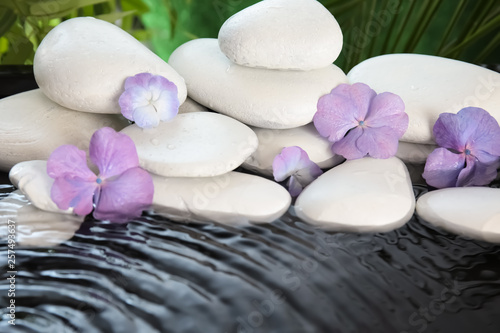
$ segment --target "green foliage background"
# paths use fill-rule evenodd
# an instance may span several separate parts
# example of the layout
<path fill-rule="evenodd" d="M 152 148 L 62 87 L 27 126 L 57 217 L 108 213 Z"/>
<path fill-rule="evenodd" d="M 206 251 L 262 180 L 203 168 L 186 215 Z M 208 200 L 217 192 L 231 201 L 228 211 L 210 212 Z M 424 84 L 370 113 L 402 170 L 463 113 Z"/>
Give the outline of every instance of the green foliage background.
<path fill-rule="evenodd" d="M 337 19 L 344 33 L 344 48 L 336 64 L 346 71 L 361 61 L 380 54 L 406 52 L 438 55 L 478 64 L 485 63 L 500 64 L 500 1 L 496 0 L 320 0 Z M 37 46 L 49 30 L 62 21 L 77 16 L 94 16 L 117 24 L 147 45 L 165 60 L 181 44 L 191 39 L 203 37 L 216 37 L 223 22 L 233 14 L 257 2 L 257 0 L 0 0 L 0 64 L 31 64 Z"/>

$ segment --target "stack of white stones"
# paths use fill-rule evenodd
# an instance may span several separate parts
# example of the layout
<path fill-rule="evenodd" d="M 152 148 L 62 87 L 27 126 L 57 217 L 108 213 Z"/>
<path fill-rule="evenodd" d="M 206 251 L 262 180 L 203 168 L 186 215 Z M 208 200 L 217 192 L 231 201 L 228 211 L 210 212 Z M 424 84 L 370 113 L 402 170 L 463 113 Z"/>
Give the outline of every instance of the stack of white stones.
<path fill-rule="evenodd" d="M 333 64 L 342 49 L 343 37 L 338 23 L 328 10 L 315 0 L 265 0 L 247 8 L 232 16 L 221 27 L 218 39 L 197 39 L 182 45 L 170 57 L 169 64 L 186 79 L 189 97 L 211 109 L 234 118 L 252 127 L 259 140 L 259 147 L 243 165 L 247 169 L 268 176 L 272 176 L 272 160 L 285 146 L 299 146 L 308 152 L 311 159 L 323 168 L 329 168 L 341 162 L 342 158 L 331 153 L 329 142 L 320 136 L 311 123 L 318 99 L 328 93 L 340 83 L 346 83 L 347 79 L 343 71 Z"/>

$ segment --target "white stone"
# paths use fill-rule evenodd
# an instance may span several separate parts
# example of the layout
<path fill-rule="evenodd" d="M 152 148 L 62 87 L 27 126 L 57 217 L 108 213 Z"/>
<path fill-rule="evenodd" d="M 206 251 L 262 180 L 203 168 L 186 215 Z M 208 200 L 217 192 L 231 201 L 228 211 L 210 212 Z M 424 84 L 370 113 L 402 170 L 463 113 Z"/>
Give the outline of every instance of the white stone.
<path fill-rule="evenodd" d="M 278 69 L 310 70 L 325 67 L 333 63 L 341 52 L 343 41 L 342 32 L 339 25 L 333 16 L 322 4 L 315 0 L 265 0 L 251 6 L 235 14 L 226 21 L 221 28 L 218 36 L 220 48 L 229 59 L 238 64 L 244 66 Z"/>
<path fill-rule="evenodd" d="M 375 159 L 366 157 L 361 159 L 348 161 L 326 172 L 307 187 L 299 196 L 296 202 L 296 210 L 297 216 L 310 223 L 329 229 L 340 231 L 365 232 L 384 232 L 398 228 L 410 220 L 414 212 L 415 204 L 415 198 L 407 169 L 403 162 L 394 157 L 389 159 Z"/>
<path fill-rule="evenodd" d="M 354 67 L 348 74 L 350 83 L 361 82 L 366 83 L 378 93 L 388 91 L 399 95 L 404 101 L 409 118 L 409 128 L 402 138 L 402 141 L 432 144 L 433 140 L 432 130 L 435 122 L 442 112 L 456 113 L 466 106 L 482 107 L 500 122 L 500 74 L 482 67 L 455 60 L 433 56 L 414 54 L 390 54 L 376 57 L 366 60 Z"/>
<path fill-rule="evenodd" d="M 433 145 L 412 143 L 400 141 L 398 147 L 396 155 L 401 160 L 406 163 L 417 164 L 425 164 L 426 161 L 429 154 L 433 152 L 439 146 Z"/>
<path fill-rule="evenodd" d="M 164 214 L 175 219 L 194 219 L 209 220 L 221 223 L 242 224 L 250 222 L 270 222 L 280 217 L 289 207 L 291 200 L 289 193 L 279 184 L 261 177 L 237 172 L 231 172 L 215 177 L 191 178 L 164 177 L 153 175 L 153 179 L 155 190 L 152 207 L 155 213 Z"/>
<path fill-rule="evenodd" d="M 311 122 L 316 110 L 316 106 L 319 98 L 328 93 L 339 84 L 347 81 L 345 74 L 333 64 L 321 69 L 309 71 L 283 71 L 245 67 L 232 63 L 220 50 L 216 39 L 197 39 L 186 43 L 176 49 L 170 58 L 169 63 L 185 78 L 190 97 L 203 105 L 253 126 L 264 128 L 292 128 L 304 125 Z"/>
<path fill-rule="evenodd" d="M 299 146 L 308 153 L 310 159 L 324 169 L 332 167 L 344 161 L 343 157 L 332 153 L 331 148 L 331 143 L 325 138 L 320 135 L 312 123 L 307 125 L 290 129 L 272 129 L 252 128 L 258 137 L 259 145 L 256 151 L 244 162 L 242 166 L 247 169 L 265 175 L 270 176 L 273 174 L 272 165 L 274 159 L 281 151 L 284 147 Z"/>
<path fill-rule="evenodd" d="M 7 197 L 0 201 L 0 238 L 7 239 L 9 221 L 15 221 L 16 231 L 16 244 L 19 246 L 36 246 L 40 247 L 55 246 L 73 237 L 76 231 L 80 228 L 81 224 L 84 220 L 83 216 L 54 213 L 40 210 L 30 203 L 26 197 L 19 191 L 14 191 Z"/>
<path fill-rule="evenodd" d="M 417 213 L 423 220 L 456 234 L 477 239 L 491 242 L 500 243 L 500 189 L 484 187 L 466 187 L 464 188 L 449 188 L 432 191 L 421 196 L 417 202 Z"/>
<path fill-rule="evenodd" d="M 128 125 L 128 121 L 120 115 L 101 115 L 70 110 L 55 103 L 46 97 L 39 89 L 21 93 L 0 100 L 0 113 L 1 117 L 0 126 L 0 170 L 7 171 L 14 165 L 20 162 L 30 160 L 47 160 L 51 153 L 59 146 L 65 144 L 71 144 L 87 152 L 91 136 L 97 130 L 106 126 L 119 130 Z"/>
<path fill-rule="evenodd" d="M 178 113 L 180 114 L 185 113 L 195 112 L 208 111 L 208 108 L 200 104 L 188 97 L 187 97 L 183 104 L 180 105 Z"/>
<path fill-rule="evenodd" d="M 11 183 L 21 191 L 33 205 L 39 209 L 50 212 L 71 214 L 74 209 L 63 210 L 59 209 L 56 204 L 52 201 L 50 193 L 54 181 L 47 173 L 47 161 L 41 160 L 35 160 L 18 163 L 10 170 L 9 177 Z"/>
<path fill-rule="evenodd" d="M 130 125 L 121 131 L 130 136 L 136 145 L 141 167 L 153 173 L 168 177 L 208 177 L 220 175 L 233 170 L 239 166 L 256 150 L 258 143 L 255 133 L 247 126 L 227 116 L 211 112 L 194 112 L 177 115 L 172 121 L 160 123 L 158 127 L 151 129 L 142 129 L 135 125 Z"/>
<path fill-rule="evenodd" d="M 163 76 L 177 85 L 180 104 L 185 100 L 187 92 L 183 78 L 164 61 L 130 35 L 115 25 L 101 20 L 89 17 L 79 17 L 62 22 L 49 32 L 37 49 L 34 60 L 34 70 L 35 78 L 39 86 L 48 97 L 59 104 L 75 110 L 97 113 L 120 113 L 120 108 L 118 102 L 119 97 L 123 91 L 125 79 L 130 76 L 145 72 Z"/>

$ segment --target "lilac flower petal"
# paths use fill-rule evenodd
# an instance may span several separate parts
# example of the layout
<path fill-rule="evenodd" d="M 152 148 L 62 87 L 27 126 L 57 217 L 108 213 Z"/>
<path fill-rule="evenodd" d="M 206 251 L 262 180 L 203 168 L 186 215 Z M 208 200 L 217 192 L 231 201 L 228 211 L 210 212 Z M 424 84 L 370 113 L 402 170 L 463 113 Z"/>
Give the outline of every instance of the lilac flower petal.
<path fill-rule="evenodd" d="M 175 91 L 165 91 L 161 92 L 160 97 L 155 101 L 154 105 L 158 114 L 160 121 L 169 121 L 173 119 L 178 113 L 179 108 L 180 104 L 178 99 L 177 90 L 176 88 Z"/>
<path fill-rule="evenodd" d="M 139 86 L 132 86 L 123 92 L 118 101 L 121 109 L 121 113 L 129 120 L 134 121 L 133 114 L 134 110 L 137 108 L 149 105 L 152 96 L 151 92 L 143 87 Z"/>
<path fill-rule="evenodd" d="M 466 123 L 468 131 L 462 134 L 465 137 L 467 148 L 471 150 L 476 157 L 480 153 L 487 153 L 491 155 L 500 156 L 500 127 L 495 118 L 491 116 L 488 112 L 480 108 L 472 107 L 468 107 L 459 111 L 457 115 L 462 123 Z"/>
<path fill-rule="evenodd" d="M 372 157 L 382 159 L 386 159 L 395 156 L 398 148 L 399 136 L 393 128 L 389 127 L 385 127 L 373 128 L 367 127 L 363 129 L 363 134 L 357 139 L 356 144 L 359 151 Z"/>
<path fill-rule="evenodd" d="M 465 164 L 465 159 L 464 154 L 456 154 L 445 148 L 437 148 L 428 156 L 424 170 L 423 177 L 429 185 L 437 188 L 454 187 L 456 186 L 458 177 Z"/>
<path fill-rule="evenodd" d="M 466 158 L 466 167 L 462 169 L 458 177 L 457 181 L 456 186 L 462 187 L 467 186 L 482 186 L 487 185 L 495 179 L 497 175 L 497 170 L 500 165 L 500 159 L 497 159 L 491 163 L 483 163 L 473 157 L 469 155 Z"/>
<path fill-rule="evenodd" d="M 397 95 L 388 92 L 384 92 L 373 98 L 365 122 L 368 127 L 376 128 L 383 127 L 390 127 L 394 132 L 394 137 L 401 138 L 408 128 L 409 120 L 408 115 L 404 112 L 405 106 L 403 100 Z"/>
<path fill-rule="evenodd" d="M 51 189 L 51 197 L 54 202 L 61 209 L 65 210 L 71 207 L 74 207 L 74 213 L 78 215 L 87 215 L 93 210 L 93 197 L 94 193 L 98 187 L 97 181 L 83 181 L 77 178 L 72 178 L 69 176 L 56 178 Z"/>
<path fill-rule="evenodd" d="M 281 153 L 276 156 L 273 162 L 273 171 L 274 179 L 279 182 L 284 180 L 294 174 L 298 171 L 305 168 L 309 167 L 311 162 L 306 152 L 299 147 L 295 146 L 287 147 L 282 149 Z"/>
<path fill-rule="evenodd" d="M 345 137 L 332 145 L 331 149 L 334 154 L 340 155 L 349 160 L 352 159 L 357 159 L 365 157 L 368 153 L 357 148 L 357 141 L 363 133 L 363 129 L 358 126 L 350 131 Z"/>
<path fill-rule="evenodd" d="M 433 128 L 433 132 L 436 143 L 441 147 L 451 149 L 460 152 L 464 152 L 467 141 L 467 139 L 476 128 L 475 122 L 467 123 L 463 121 L 462 115 L 450 113 L 441 113 Z"/>
<path fill-rule="evenodd" d="M 148 88 L 150 80 L 154 75 L 150 73 L 141 73 L 134 76 L 129 77 L 125 80 L 125 84 L 124 86 L 125 90 L 135 86 L 139 86 L 144 88 Z"/>
<path fill-rule="evenodd" d="M 297 179 L 294 175 L 292 175 L 287 183 L 287 187 L 291 196 L 294 197 L 298 196 L 302 191 L 303 187 L 302 185 Z"/>
<path fill-rule="evenodd" d="M 356 83 L 352 85 L 342 84 L 333 89 L 330 93 L 321 97 L 318 102 L 317 107 L 317 111 L 313 119 L 314 124 L 321 136 L 327 137 L 329 141 L 336 142 L 342 139 L 349 130 L 357 126 L 361 120 L 365 120 L 371 100 L 376 96 L 375 92 L 365 84 L 361 83 Z"/>
<path fill-rule="evenodd" d="M 119 175 L 129 169 L 138 167 L 139 161 L 135 145 L 131 138 L 122 133 L 115 132 L 113 128 L 105 127 L 96 131 L 92 136 L 89 147 L 90 157 L 92 161 L 100 169 L 100 177 L 104 178 L 108 178 Z"/>
<path fill-rule="evenodd" d="M 50 156 L 47 163 L 47 172 L 50 177 L 56 179 L 62 177 L 68 177 L 77 180 L 94 182 L 97 176 L 88 168 L 87 164 L 86 153 L 75 146 L 71 145 L 62 145 L 54 150 Z"/>
<path fill-rule="evenodd" d="M 142 128 L 153 128 L 158 126 L 160 121 L 160 117 L 156 110 L 155 106 L 153 104 L 141 107 L 135 109 L 133 113 L 133 117 L 136 125 Z"/>
<path fill-rule="evenodd" d="M 153 182 L 151 177 L 148 172 L 140 168 L 132 168 L 127 170 L 122 174 L 112 180 L 108 180 L 102 184 L 102 189 L 94 213 L 94 218 L 102 220 L 109 220 L 115 222 L 125 222 L 133 218 L 141 215 L 143 210 L 147 209 L 152 204 L 154 189 Z"/>

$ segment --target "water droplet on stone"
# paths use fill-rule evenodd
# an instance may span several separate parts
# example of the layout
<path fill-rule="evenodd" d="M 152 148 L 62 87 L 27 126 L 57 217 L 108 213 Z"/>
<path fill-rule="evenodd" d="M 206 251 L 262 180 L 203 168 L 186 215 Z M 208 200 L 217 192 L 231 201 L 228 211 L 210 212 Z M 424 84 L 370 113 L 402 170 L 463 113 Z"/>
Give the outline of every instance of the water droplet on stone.
<path fill-rule="evenodd" d="M 156 146 L 159 145 L 159 140 L 157 139 L 153 139 L 152 138 L 151 143 Z"/>
<path fill-rule="evenodd" d="M 175 149 L 175 145 L 171 144 L 170 144 L 166 147 L 170 150 L 171 150 Z"/>

